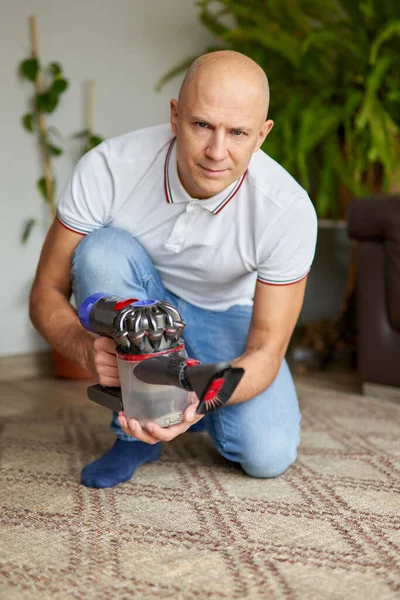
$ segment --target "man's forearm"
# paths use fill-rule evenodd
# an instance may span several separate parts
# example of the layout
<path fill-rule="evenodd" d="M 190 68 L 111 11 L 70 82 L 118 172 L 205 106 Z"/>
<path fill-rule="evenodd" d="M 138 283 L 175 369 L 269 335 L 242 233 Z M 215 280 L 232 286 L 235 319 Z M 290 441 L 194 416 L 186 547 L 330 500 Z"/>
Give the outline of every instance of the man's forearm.
<path fill-rule="evenodd" d="M 29 314 L 33 325 L 52 347 L 68 358 L 79 364 L 85 368 L 89 368 L 89 349 L 93 344 L 94 335 L 84 329 L 81 325 L 74 309 L 64 295 L 59 291 L 53 288 L 34 288 L 31 293 Z"/>
<path fill-rule="evenodd" d="M 263 349 L 250 350 L 246 351 L 242 356 L 232 361 L 232 366 L 244 368 L 245 373 L 240 383 L 227 404 L 237 404 L 247 401 L 263 392 L 269 387 L 276 377 L 279 371 L 283 358 L 278 352 Z"/>

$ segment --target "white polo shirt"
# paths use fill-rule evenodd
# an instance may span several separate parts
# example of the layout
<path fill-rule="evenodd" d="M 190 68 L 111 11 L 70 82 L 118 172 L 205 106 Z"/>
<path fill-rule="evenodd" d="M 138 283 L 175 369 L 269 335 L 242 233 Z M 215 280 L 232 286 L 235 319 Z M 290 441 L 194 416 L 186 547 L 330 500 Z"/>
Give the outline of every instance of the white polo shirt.
<path fill-rule="evenodd" d="M 251 305 L 257 279 L 267 285 L 286 285 L 299 281 L 307 275 L 315 252 L 317 221 L 313 206 L 305 190 L 276 162 L 260 150 L 253 155 L 245 175 L 215 196 L 203 201 L 190 197 L 181 184 L 177 170 L 175 141 L 169 125 L 162 125 L 133 132 L 104 142 L 84 156 L 77 165 L 60 199 L 57 218 L 69 229 L 84 234 L 105 226 L 122 228 L 132 234 L 145 248 L 167 289 L 191 304 L 211 310 L 224 311 L 234 305 Z"/>

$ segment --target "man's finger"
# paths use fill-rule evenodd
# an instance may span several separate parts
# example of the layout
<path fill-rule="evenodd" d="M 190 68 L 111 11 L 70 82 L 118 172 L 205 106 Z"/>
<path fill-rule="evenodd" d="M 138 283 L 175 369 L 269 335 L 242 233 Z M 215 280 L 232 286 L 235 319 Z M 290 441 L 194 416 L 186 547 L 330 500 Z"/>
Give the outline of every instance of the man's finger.
<path fill-rule="evenodd" d="M 97 337 L 94 342 L 94 347 L 97 351 L 102 350 L 110 354 L 116 355 L 116 347 L 117 345 L 115 341 L 110 338 L 101 336 Z"/>
<path fill-rule="evenodd" d="M 146 429 L 151 432 L 152 436 L 160 441 L 170 441 L 179 435 L 187 431 L 191 424 L 184 422 L 180 423 L 169 427 L 163 428 L 156 424 L 151 422 L 148 423 L 146 423 Z"/>
<path fill-rule="evenodd" d="M 127 419 L 123 413 L 119 413 L 118 420 L 123 430 L 126 434 L 134 437 L 139 440 L 152 445 L 160 441 L 154 437 L 153 437 L 140 426 L 139 422 L 133 419 Z"/>
<path fill-rule="evenodd" d="M 184 421 L 190 423 L 191 423 L 195 422 L 199 415 L 197 415 L 196 410 L 199 404 L 199 401 L 196 395 L 195 396 L 191 398 L 191 403 L 185 411 L 184 414 Z"/>
<path fill-rule="evenodd" d="M 95 357 L 95 361 L 96 365 L 102 365 L 111 366 L 115 368 L 118 368 L 118 364 L 117 357 L 114 355 L 103 352 L 99 352 L 101 353 L 97 353 Z"/>
<path fill-rule="evenodd" d="M 99 375 L 101 374 L 105 376 L 109 376 L 114 378 L 119 376 L 119 373 L 118 368 L 112 365 L 102 364 L 97 364 L 96 362 L 96 368 Z"/>
<path fill-rule="evenodd" d="M 113 377 L 101 375 L 98 375 L 97 377 L 100 384 L 105 387 L 118 387 L 120 386 L 120 382 L 119 377 Z"/>

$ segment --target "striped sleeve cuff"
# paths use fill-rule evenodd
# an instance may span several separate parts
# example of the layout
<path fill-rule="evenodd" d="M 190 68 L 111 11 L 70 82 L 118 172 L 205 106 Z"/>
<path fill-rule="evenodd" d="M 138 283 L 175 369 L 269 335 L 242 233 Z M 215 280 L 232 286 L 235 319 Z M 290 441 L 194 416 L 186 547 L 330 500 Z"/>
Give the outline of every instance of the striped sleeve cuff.
<path fill-rule="evenodd" d="M 279 286 L 285 286 L 294 284 L 299 282 L 303 280 L 309 273 L 309 269 L 307 272 L 299 277 L 292 279 L 277 281 L 279 280 L 270 280 L 263 278 L 259 276 L 257 277 L 257 281 L 264 284 L 268 285 Z"/>
<path fill-rule="evenodd" d="M 61 217 L 59 213 L 57 211 L 57 218 L 60 223 L 67 229 L 74 232 L 78 233 L 82 235 L 87 235 L 91 230 L 82 228 L 66 221 L 65 219 Z"/>

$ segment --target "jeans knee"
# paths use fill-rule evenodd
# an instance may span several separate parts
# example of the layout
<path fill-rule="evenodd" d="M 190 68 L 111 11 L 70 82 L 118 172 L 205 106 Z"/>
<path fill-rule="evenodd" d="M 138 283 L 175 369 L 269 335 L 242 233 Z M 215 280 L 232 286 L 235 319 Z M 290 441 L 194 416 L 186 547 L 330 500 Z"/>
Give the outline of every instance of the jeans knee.
<path fill-rule="evenodd" d="M 141 299 L 147 297 L 145 287 L 154 268 L 148 255 L 139 242 L 130 233 L 117 228 L 105 227 L 94 231 L 83 238 L 73 253 L 71 269 L 71 277 L 74 296 L 79 305 L 88 295 L 99 292 L 103 292 L 124 297 L 135 297 Z"/>
<path fill-rule="evenodd" d="M 73 259 L 73 263 L 77 266 L 87 269 L 106 269 L 115 268 L 117 263 L 123 261 L 123 257 L 128 255 L 127 248 L 131 248 L 137 241 L 127 232 L 120 229 L 110 227 L 103 227 L 88 234 L 83 238 L 76 248 Z"/>
<path fill-rule="evenodd" d="M 260 478 L 273 478 L 283 474 L 286 470 L 295 460 L 297 456 L 297 444 L 284 439 L 281 439 L 269 444 L 263 449 L 255 447 L 248 452 L 241 463 L 242 469 L 250 476 Z"/>

